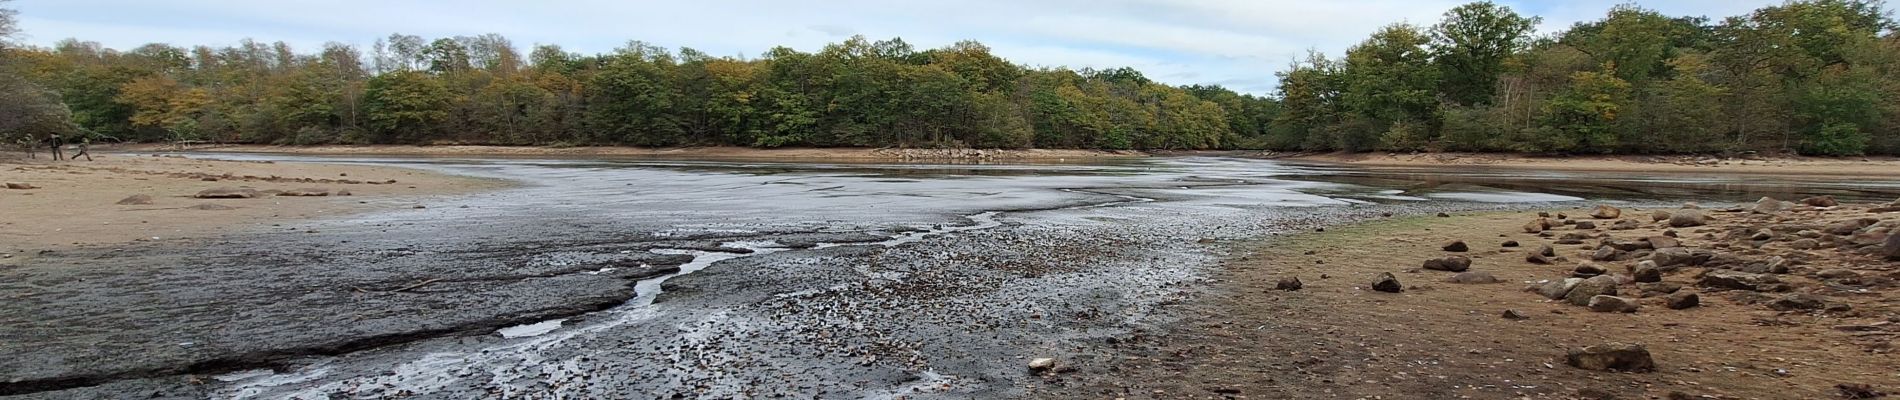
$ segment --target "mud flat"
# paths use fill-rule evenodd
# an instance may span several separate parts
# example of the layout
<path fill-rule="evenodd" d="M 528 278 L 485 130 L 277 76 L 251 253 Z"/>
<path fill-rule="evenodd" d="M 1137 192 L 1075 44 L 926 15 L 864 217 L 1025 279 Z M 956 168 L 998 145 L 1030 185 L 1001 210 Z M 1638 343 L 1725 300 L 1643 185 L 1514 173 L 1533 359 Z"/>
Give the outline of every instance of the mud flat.
<path fill-rule="evenodd" d="M 1556 208 L 1532 212 L 1481 213 L 1382 219 L 1264 242 L 1259 253 L 1229 261 L 1206 293 L 1162 313 L 1186 316 L 1178 325 L 1091 348 L 1114 361 L 1083 364 L 1078 372 L 1046 374 L 1050 388 L 1035 397 L 1222 398 L 1782 398 L 1791 399 L 1864 398 L 1900 390 L 1900 360 L 1893 347 L 1900 334 L 1900 216 L 1900 202 L 1847 204 L 1815 197 L 1795 202 L 1767 199 L 1734 207 L 1687 209 L 1677 206 L 1629 207 L 1594 217 L 1594 207 Z M 1642 360 L 1600 371 L 1602 364 L 1572 361 L 1571 353 L 1616 343 L 1643 346 Z M 1375 291 L 1376 275 L 1394 275 L 1402 292 Z M 1463 256 L 1465 263 L 1432 261 Z"/>
<path fill-rule="evenodd" d="M 555 147 L 446 145 L 425 146 L 405 145 L 333 145 L 299 146 L 225 145 L 200 145 L 188 150 L 239 153 L 350 155 L 467 156 L 542 157 L 615 157 L 738 160 L 788 160 L 846 162 L 909 161 L 958 162 L 1011 161 L 1061 162 L 1146 157 L 1143 152 L 1054 149 L 913 149 L 891 148 L 787 148 L 765 149 L 742 147 L 684 147 L 658 148 L 605 146 L 599 147 Z M 158 145 L 138 145 L 130 148 L 149 151 L 168 151 L 176 148 Z"/>
<path fill-rule="evenodd" d="M 322 217 L 344 216 L 382 209 L 416 206 L 423 199 L 491 190 L 509 185 L 506 181 L 446 175 L 396 167 L 315 163 L 220 161 L 173 156 L 159 157 L 121 153 L 95 154 L 94 161 L 51 161 L 43 155 L 35 160 L 11 153 L 0 156 L 0 180 L 33 189 L 0 189 L 0 205 L 6 210 L 0 221 L 0 253 L 12 255 L 0 265 L 42 252 L 91 245 L 111 245 L 138 241 L 199 239 L 221 234 Z M 197 198 L 201 192 L 221 188 L 249 194 L 249 198 Z"/>
<path fill-rule="evenodd" d="M 1435 168 L 1452 167 L 1555 171 L 1583 171 L 1649 173 L 1704 173 L 1827 176 L 1886 176 L 1900 170 L 1900 157 L 1841 157 L 1835 158 L 1784 156 L 1770 157 L 1660 156 L 1550 156 L 1486 153 L 1425 153 L 1405 154 L 1374 153 L 1275 154 L 1270 153 L 1253 155 L 1294 162 L 1371 167 Z"/>

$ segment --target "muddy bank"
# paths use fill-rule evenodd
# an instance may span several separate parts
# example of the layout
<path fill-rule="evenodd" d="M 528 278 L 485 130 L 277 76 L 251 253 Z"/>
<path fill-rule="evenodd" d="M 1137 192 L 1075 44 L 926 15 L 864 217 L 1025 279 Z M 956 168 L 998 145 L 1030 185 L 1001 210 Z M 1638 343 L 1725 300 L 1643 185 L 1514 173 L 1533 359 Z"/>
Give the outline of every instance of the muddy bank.
<path fill-rule="evenodd" d="M 1766 200 L 1733 208 L 1623 207 L 1611 218 L 1594 218 L 1591 207 L 1542 209 L 1556 223 L 1531 229 L 1536 213 L 1520 212 L 1382 219 L 1264 242 L 1259 253 L 1229 261 L 1200 296 L 1163 312 L 1183 317 L 1181 323 L 1132 338 L 1088 346 L 1098 359 L 1078 361 L 1076 373 L 1050 374 L 1036 397 L 1218 398 L 1417 397 L 1444 398 L 1838 398 L 1900 390 L 1900 364 L 1891 352 L 1900 327 L 1898 259 L 1886 242 L 1900 222 L 1900 205 L 1861 203 L 1819 207 Z M 1651 366 L 1624 373 L 1590 370 L 1570 362 L 1569 354 L 1585 347 L 1619 342 L 1644 345 Z M 1526 290 L 1573 277 L 1609 278 L 1610 286 L 1578 285 L 1612 300 L 1559 292 L 1555 300 Z M 1401 284 L 1399 294 L 1374 291 L 1375 274 L 1392 273 Z M 1469 259 L 1466 273 L 1431 270 L 1455 263 L 1428 264 L 1428 260 L 1456 257 Z M 1612 299 L 1634 308 L 1613 307 Z"/>
<path fill-rule="evenodd" d="M 30 189 L 0 189 L 6 214 L 0 221 L 0 253 L 14 255 L 0 264 L 11 263 L 45 250 L 62 250 L 79 246 L 120 244 L 134 241 L 175 240 L 206 237 L 317 218 L 345 216 L 380 210 L 414 207 L 423 200 L 507 187 L 506 181 L 453 176 L 397 167 L 283 162 L 242 162 L 113 153 L 96 154 L 93 161 L 52 161 L 44 157 L 29 159 L 10 153 L 0 156 L 0 169 L 5 171 L 5 181 L 34 187 Z M 196 198 L 202 192 L 221 188 L 250 191 L 251 198 Z"/>
<path fill-rule="evenodd" d="M 1737 157 L 1659 155 L 1599 156 L 1550 156 L 1492 153 L 1319 153 L 1280 153 L 1266 152 L 1244 155 L 1295 162 L 1369 167 L 1436 168 L 1444 167 L 1487 168 L 1527 171 L 1577 171 L 1655 173 L 1705 173 L 1818 176 L 1887 176 L 1900 169 L 1900 158 L 1887 156 L 1873 157 L 1837 157 L 1759 156 Z"/>

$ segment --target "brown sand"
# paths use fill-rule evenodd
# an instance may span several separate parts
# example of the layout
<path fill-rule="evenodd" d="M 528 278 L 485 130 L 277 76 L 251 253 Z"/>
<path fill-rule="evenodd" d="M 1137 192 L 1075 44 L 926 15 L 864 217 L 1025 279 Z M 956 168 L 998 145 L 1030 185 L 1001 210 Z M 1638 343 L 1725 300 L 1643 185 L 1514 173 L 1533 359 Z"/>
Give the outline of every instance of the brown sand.
<path fill-rule="evenodd" d="M 413 201 L 429 196 L 457 194 L 503 187 L 506 182 L 449 176 L 401 168 L 316 164 L 219 161 L 117 154 L 96 154 L 93 161 L 49 161 L 43 153 L 39 159 L 24 159 L 18 154 L 0 155 L 0 181 L 26 183 L 40 188 L 27 190 L 0 189 L 0 252 L 15 260 L 45 250 L 55 250 L 74 246 L 107 245 L 138 240 L 168 240 L 201 237 L 272 224 L 413 205 Z M 353 196 L 297 197 L 267 195 L 249 199 L 199 199 L 190 197 L 202 190 L 221 187 L 250 188 L 262 191 L 313 188 L 350 191 Z M 152 197 L 150 205 L 118 205 L 119 200 L 140 194 Z M 210 209 L 193 208 L 208 203 Z"/>
<path fill-rule="evenodd" d="M 1568 260 L 1543 266 L 1525 262 L 1525 254 L 1552 240 L 1519 230 L 1533 215 L 1522 213 L 1487 214 L 1389 219 L 1274 239 L 1252 257 L 1231 262 L 1209 296 L 1185 302 L 1177 310 L 1187 317 L 1170 330 L 1103 345 L 1100 354 L 1119 358 L 1083 361 L 1079 372 L 1054 376 L 1047 391 L 1031 397 L 1108 398 L 1586 398 L 1641 398 L 1804 399 L 1841 398 L 1834 385 L 1859 382 L 1889 393 L 1900 392 L 1900 357 L 1892 353 L 1900 328 L 1900 289 L 1893 286 L 1900 263 L 1828 248 L 1810 251 L 1816 258 L 1781 278 L 1795 286 L 1794 293 L 1811 293 L 1855 307 L 1852 311 L 1774 311 L 1762 304 L 1737 301 L 1755 292 L 1702 290 L 1693 284 L 1698 267 L 1672 273 L 1664 278 L 1700 294 L 1702 307 L 1670 311 L 1649 297 L 1635 314 L 1598 313 L 1522 291 L 1529 281 L 1564 278 L 1578 263 L 1589 259 L 1582 244 L 1554 246 Z M 1658 372 L 1628 373 L 1585 371 L 1564 364 L 1566 350 L 1609 342 L 1642 343 L 1653 353 Z M 1451 272 L 1416 271 L 1424 259 L 1460 253 L 1474 259 L 1472 270 L 1493 273 L 1503 284 L 1457 284 L 1442 282 Z M 1734 225 L 1775 223 L 1734 213 L 1714 213 L 1718 226 L 1679 229 L 1684 245 L 1707 248 L 1721 240 L 1702 239 L 1704 232 L 1720 232 Z M 1880 282 L 1837 286 L 1814 279 L 1815 269 L 1849 268 Z M 1641 230 L 1597 230 L 1625 240 L 1654 235 L 1668 229 L 1649 222 L 1647 211 L 1625 210 L 1625 217 L 1643 220 Z M 1868 217 L 1900 219 L 1900 214 L 1844 210 L 1785 217 L 1813 222 Z M 1402 294 L 1367 291 L 1374 274 L 1390 271 L 1409 288 Z M 1304 281 L 1303 291 L 1275 291 L 1275 280 L 1293 275 Z M 1442 252 L 1441 243 L 1455 239 L 1469 242 L 1469 253 Z M 1769 254 L 1790 254 L 1785 241 L 1763 246 Z M 1636 261 L 1598 263 L 1619 274 Z M 1507 308 L 1528 316 L 1527 321 L 1501 318 Z M 1587 210 L 1557 210 L 1587 220 Z M 1505 240 L 1521 241 L 1522 248 L 1500 247 Z M 1553 233 L 1574 232 L 1571 227 L 1558 227 Z M 1878 328 L 1846 330 L 1854 325 Z"/>
<path fill-rule="evenodd" d="M 1684 172 L 1842 176 L 1880 176 L 1889 177 L 1900 175 L 1900 158 L 1878 157 L 1821 158 L 1813 157 L 1737 158 L 1721 158 L 1698 156 L 1575 156 L 1565 157 L 1483 153 L 1430 153 L 1408 154 L 1380 153 L 1323 153 L 1268 157 L 1291 161 L 1377 167 L 1474 167 L 1574 171 L 1627 172 Z"/>

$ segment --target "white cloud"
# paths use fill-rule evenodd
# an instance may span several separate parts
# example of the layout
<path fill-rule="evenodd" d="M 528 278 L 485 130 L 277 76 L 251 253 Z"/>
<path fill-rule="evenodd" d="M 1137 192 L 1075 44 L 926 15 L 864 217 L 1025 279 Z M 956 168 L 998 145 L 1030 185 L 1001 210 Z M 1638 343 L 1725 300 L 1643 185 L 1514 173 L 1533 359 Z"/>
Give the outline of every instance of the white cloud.
<path fill-rule="evenodd" d="M 691 47 L 716 55 L 755 55 L 779 45 L 810 51 L 857 33 L 876 39 L 900 36 L 922 49 L 968 39 L 983 41 L 1004 57 L 1028 65 L 1086 67 L 1134 66 L 1157 80 L 1176 84 L 1221 83 L 1246 92 L 1265 93 L 1273 88 L 1273 73 L 1311 48 L 1337 55 L 1382 25 L 1401 22 L 1429 25 L 1462 0 L 855 0 L 814 1 L 712 0 L 677 2 L 582 0 L 527 2 L 508 0 L 424 1 L 316 0 L 16 0 L 30 43 L 47 44 L 71 36 L 123 49 L 146 43 L 229 45 L 245 38 L 284 42 L 309 50 L 329 40 L 363 45 L 394 32 L 434 37 L 501 32 L 521 46 L 559 43 L 571 51 L 603 53 L 634 39 L 670 47 Z M 1597 18 L 1620 0 L 1548 1 L 1502 1 L 1525 13 L 1545 16 L 1544 30 L 1562 29 L 1577 21 Z M 1780 0 L 1653 0 L 1645 4 L 1671 15 L 1733 16 Z"/>

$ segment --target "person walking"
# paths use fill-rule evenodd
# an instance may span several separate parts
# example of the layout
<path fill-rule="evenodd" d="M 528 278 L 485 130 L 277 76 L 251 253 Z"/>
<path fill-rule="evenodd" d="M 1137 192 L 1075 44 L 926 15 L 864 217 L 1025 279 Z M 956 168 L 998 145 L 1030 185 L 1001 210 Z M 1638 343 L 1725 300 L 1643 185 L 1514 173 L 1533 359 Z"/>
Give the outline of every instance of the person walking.
<path fill-rule="evenodd" d="M 84 156 L 87 161 L 94 161 L 90 156 L 89 151 L 90 135 L 83 135 L 79 138 L 78 151 L 69 158 L 74 161 L 82 156 Z"/>
<path fill-rule="evenodd" d="M 48 134 L 48 138 L 47 141 L 51 151 L 53 160 L 58 161 L 63 159 L 62 146 L 63 148 L 63 140 L 61 136 L 57 134 Z"/>

